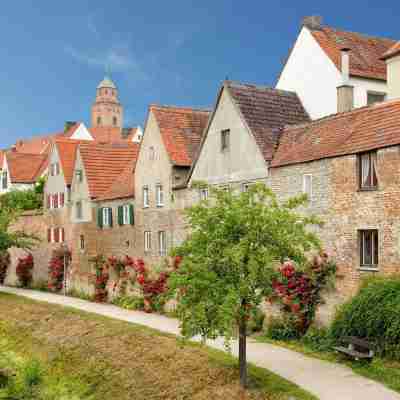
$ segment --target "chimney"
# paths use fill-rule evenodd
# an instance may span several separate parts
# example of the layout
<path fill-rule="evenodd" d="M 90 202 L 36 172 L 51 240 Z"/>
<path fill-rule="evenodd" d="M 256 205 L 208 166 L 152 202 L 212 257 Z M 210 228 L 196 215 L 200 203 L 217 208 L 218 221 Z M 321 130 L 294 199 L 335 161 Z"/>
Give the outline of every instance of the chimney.
<path fill-rule="evenodd" d="M 73 126 L 78 122 L 74 121 L 66 121 L 65 124 L 64 128 L 64 132 L 66 132 Z"/>
<path fill-rule="evenodd" d="M 311 30 L 321 30 L 322 28 L 322 18 L 323 17 L 314 15 L 315 16 L 308 16 L 304 17 L 302 22 L 302 26 L 305 27 L 309 28 Z"/>
<path fill-rule="evenodd" d="M 350 71 L 350 48 L 341 48 L 341 78 L 342 82 L 337 88 L 337 112 L 340 113 L 350 111 L 354 108 L 354 87 L 350 85 L 349 81 Z"/>
<path fill-rule="evenodd" d="M 386 61 L 387 77 L 388 96 L 387 97 L 389 100 L 394 99 L 400 99 L 400 41 L 399 41 L 383 55 L 382 60 Z"/>

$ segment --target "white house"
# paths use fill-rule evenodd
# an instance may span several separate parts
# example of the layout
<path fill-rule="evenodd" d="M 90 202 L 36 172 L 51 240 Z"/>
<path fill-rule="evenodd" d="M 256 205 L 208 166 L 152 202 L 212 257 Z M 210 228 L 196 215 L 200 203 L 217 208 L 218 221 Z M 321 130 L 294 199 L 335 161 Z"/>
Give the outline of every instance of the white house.
<path fill-rule="evenodd" d="M 315 119 L 341 111 L 338 107 L 337 88 L 343 85 L 353 87 L 353 104 L 355 108 L 385 100 L 388 93 L 385 62 L 381 58 L 396 42 L 390 39 L 373 37 L 362 34 L 344 31 L 321 25 L 321 17 L 305 17 L 299 34 L 284 66 L 277 83 L 277 88 L 296 92 L 311 118 Z M 346 51 L 349 61 L 348 71 L 349 75 L 348 82 L 343 82 L 342 71 L 342 50 Z"/>

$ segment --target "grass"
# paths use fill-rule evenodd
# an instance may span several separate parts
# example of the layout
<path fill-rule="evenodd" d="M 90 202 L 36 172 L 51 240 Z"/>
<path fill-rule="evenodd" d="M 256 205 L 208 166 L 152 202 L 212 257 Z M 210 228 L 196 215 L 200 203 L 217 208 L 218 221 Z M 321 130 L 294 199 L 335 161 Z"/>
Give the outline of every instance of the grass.
<path fill-rule="evenodd" d="M 8 358 L 15 361 L 8 363 L 12 370 L 2 375 L 14 376 L 16 382 L 26 382 L 19 386 L 21 393 L 13 397 L 4 397 L 5 388 L 1 388 L 1 377 L 2 369 L 0 364 L 0 399 L 61 400 L 94 400 L 114 397 L 119 400 L 138 399 L 155 400 L 184 399 L 203 400 L 207 399 L 286 400 L 292 398 L 298 400 L 311 400 L 316 398 L 295 385 L 268 371 L 253 366 L 249 368 L 250 382 L 249 389 L 244 393 L 238 385 L 237 361 L 227 354 L 195 344 L 184 345 L 173 336 L 143 327 L 72 309 L 35 301 L 17 296 L 0 293 L 0 359 Z M 7 387 L 14 385 L 8 377 Z"/>
<path fill-rule="evenodd" d="M 302 353 L 308 356 L 335 363 L 343 364 L 349 367 L 358 374 L 383 384 L 389 388 L 400 393 L 400 362 L 392 360 L 384 359 L 375 357 L 371 362 L 363 361 L 353 361 L 348 358 L 333 351 L 323 351 L 317 350 L 299 340 L 280 341 L 276 340 L 272 340 L 264 336 L 257 336 L 255 340 L 274 344 Z"/>

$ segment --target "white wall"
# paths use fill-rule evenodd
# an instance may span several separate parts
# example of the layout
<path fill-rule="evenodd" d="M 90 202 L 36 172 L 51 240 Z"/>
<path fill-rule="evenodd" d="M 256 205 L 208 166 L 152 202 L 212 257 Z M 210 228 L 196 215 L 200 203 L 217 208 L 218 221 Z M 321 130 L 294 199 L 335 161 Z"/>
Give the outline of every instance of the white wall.
<path fill-rule="evenodd" d="M 53 194 L 60 193 L 64 192 L 65 204 L 67 201 L 67 191 L 64 174 L 62 169 L 62 165 L 56 145 L 54 145 L 51 152 L 49 162 L 49 173 L 46 182 L 44 190 L 45 196 L 48 194 Z M 56 176 L 51 176 L 51 164 L 59 162 L 60 170 L 60 174 Z"/>
<path fill-rule="evenodd" d="M 71 207 L 72 205 L 71 214 L 71 222 L 75 223 L 88 222 L 92 221 L 92 207 L 94 207 L 90 198 L 89 189 L 86 174 L 83 162 L 78 148 L 77 155 L 74 170 L 72 183 L 71 188 Z M 77 219 L 76 216 L 76 205 L 75 207 L 77 201 L 82 201 L 82 219 Z M 83 176 L 82 182 L 79 182 L 76 176 L 76 170 L 82 170 Z"/>
<path fill-rule="evenodd" d="M 71 137 L 71 139 L 82 140 L 93 140 L 93 138 L 83 123 L 80 123 L 79 127 L 75 130 L 74 134 Z"/>
<path fill-rule="evenodd" d="M 265 178 L 268 173 L 268 167 L 259 149 L 253 136 L 242 119 L 237 108 L 229 94 L 228 89 L 224 88 L 222 93 L 214 115 L 206 134 L 206 138 L 190 179 L 190 184 L 196 181 L 204 181 L 210 184 L 219 184 L 232 183 L 257 180 Z M 230 129 L 230 150 L 227 152 L 221 152 L 221 130 Z"/>
<path fill-rule="evenodd" d="M 312 119 L 317 119 L 337 112 L 337 87 L 342 83 L 341 74 L 335 65 L 322 49 L 312 35 L 308 28 L 303 27 L 297 39 L 291 54 L 283 70 L 276 86 L 279 89 L 289 90 L 297 92 L 304 106 Z M 387 86 L 385 82 L 376 80 L 350 77 L 349 84 L 354 86 L 354 107 L 361 107 L 367 105 L 367 91 L 387 93 Z"/>

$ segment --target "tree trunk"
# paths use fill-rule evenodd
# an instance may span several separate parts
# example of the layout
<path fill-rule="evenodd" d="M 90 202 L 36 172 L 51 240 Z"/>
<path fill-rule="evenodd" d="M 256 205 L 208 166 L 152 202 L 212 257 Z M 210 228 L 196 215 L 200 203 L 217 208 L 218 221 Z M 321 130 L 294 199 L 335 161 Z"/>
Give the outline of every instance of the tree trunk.
<path fill-rule="evenodd" d="M 245 317 L 242 317 L 239 328 L 239 358 L 240 380 L 240 385 L 244 388 L 248 387 L 247 386 L 247 369 L 246 348 L 246 344 L 247 326 Z"/>

